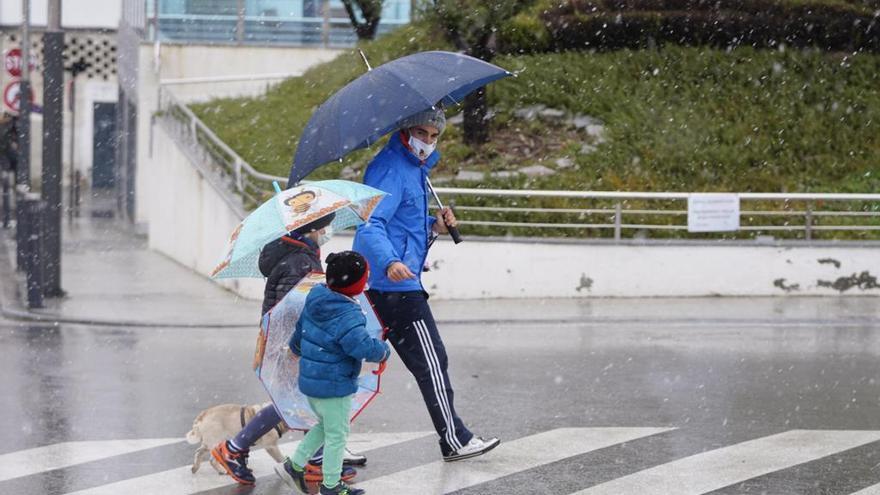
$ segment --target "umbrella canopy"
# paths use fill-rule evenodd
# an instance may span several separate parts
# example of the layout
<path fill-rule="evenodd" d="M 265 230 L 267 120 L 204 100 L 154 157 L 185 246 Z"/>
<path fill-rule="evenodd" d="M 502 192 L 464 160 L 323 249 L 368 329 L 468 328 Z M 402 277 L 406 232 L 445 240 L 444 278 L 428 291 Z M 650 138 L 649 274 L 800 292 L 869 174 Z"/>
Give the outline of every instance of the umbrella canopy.
<path fill-rule="evenodd" d="M 440 51 L 431 51 L 413 54 L 391 61 L 367 72 L 341 89 L 321 105 L 311 117 L 300 138 L 287 185 L 295 184 L 320 165 L 340 158 L 353 151 L 370 145 L 386 134 L 397 129 L 398 121 L 439 104 L 458 104 L 469 93 L 493 81 L 513 74 L 497 66 L 463 54 Z"/>
<path fill-rule="evenodd" d="M 315 182 L 281 191 L 256 209 L 235 228 L 231 235 L 225 257 L 211 273 L 213 278 L 263 277 L 258 265 L 260 252 L 265 244 L 331 213 L 336 213 L 330 227 L 336 231 L 359 225 L 367 220 L 385 193 L 376 189 L 358 183 L 341 180 L 328 180 Z"/>
<path fill-rule="evenodd" d="M 305 277 L 275 306 L 263 316 L 254 359 L 255 372 L 270 396 L 277 410 L 288 427 L 299 430 L 307 430 L 317 425 L 318 419 L 310 407 L 307 398 L 298 388 L 299 358 L 289 350 L 288 343 L 298 320 L 304 308 L 307 295 L 314 286 L 325 281 L 323 273 L 311 273 Z M 352 398 L 351 421 L 355 418 L 379 392 L 381 370 L 383 369 L 379 364 L 372 371 L 365 365 L 358 380 L 358 390 Z M 362 293 L 356 297 L 367 318 L 366 331 L 373 337 L 378 338 L 383 335 L 383 328 L 366 296 Z"/>

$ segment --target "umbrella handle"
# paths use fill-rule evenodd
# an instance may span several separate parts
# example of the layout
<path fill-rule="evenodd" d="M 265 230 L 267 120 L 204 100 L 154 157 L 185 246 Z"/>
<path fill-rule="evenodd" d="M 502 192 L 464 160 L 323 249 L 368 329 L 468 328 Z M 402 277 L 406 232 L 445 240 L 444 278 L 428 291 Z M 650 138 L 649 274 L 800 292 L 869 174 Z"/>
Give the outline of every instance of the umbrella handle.
<path fill-rule="evenodd" d="M 460 244 L 463 240 L 461 236 L 457 227 L 447 226 L 447 229 L 455 244 Z"/>
<path fill-rule="evenodd" d="M 456 245 L 463 241 L 457 227 L 447 226 L 447 230 Z M 432 194 L 437 204 L 441 209 L 444 208 L 443 204 L 434 189 L 429 179 L 426 176 L 426 184 L 428 188 Z"/>
<path fill-rule="evenodd" d="M 377 375 L 381 375 L 384 371 L 386 367 L 387 360 L 385 360 L 380 362 L 378 367 L 377 369 L 372 371 L 373 374 L 379 376 Z"/>

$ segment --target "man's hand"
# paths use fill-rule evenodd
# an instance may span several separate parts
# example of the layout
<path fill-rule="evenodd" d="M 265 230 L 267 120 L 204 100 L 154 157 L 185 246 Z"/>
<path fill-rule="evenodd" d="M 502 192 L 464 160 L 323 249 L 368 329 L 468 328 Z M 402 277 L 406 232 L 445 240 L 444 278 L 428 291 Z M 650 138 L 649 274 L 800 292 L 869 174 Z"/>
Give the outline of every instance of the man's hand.
<path fill-rule="evenodd" d="M 386 270 L 386 274 L 391 281 L 396 282 L 400 282 L 407 279 L 415 278 L 415 276 L 404 263 L 397 261 L 390 264 Z"/>
<path fill-rule="evenodd" d="M 432 229 L 439 234 L 448 234 L 448 227 L 457 227 L 457 221 L 451 208 L 445 207 L 437 211 L 436 216 L 437 220 Z"/>

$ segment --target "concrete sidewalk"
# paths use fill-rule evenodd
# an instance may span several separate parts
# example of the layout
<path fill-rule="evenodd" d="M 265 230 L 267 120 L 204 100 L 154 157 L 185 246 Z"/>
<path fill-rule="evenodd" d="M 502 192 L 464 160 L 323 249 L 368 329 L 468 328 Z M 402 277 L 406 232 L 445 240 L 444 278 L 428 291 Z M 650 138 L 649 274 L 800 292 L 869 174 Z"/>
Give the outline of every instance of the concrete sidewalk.
<path fill-rule="evenodd" d="M 259 325 L 260 302 L 240 298 L 193 271 L 148 248 L 147 238 L 136 233 L 131 225 L 105 214 L 112 209 L 111 198 L 96 197 L 83 208 L 82 215 L 71 224 L 63 218 L 61 287 L 66 293 L 65 297 L 45 300 L 45 308 L 28 310 L 24 304 L 23 275 L 14 272 L 15 258 L 14 230 L 0 231 L 0 303 L 5 317 L 35 321 L 136 326 L 235 327 Z"/>
<path fill-rule="evenodd" d="M 130 224 L 106 215 L 112 208 L 112 198 L 96 196 L 84 207 L 82 216 L 70 224 L 63 219 L 62 287 L 67 297 L 46 300 L 44 309 L 28 310 L 24 304 L 22 274 L 14 272 L 15 257 L 14 230 L 0 231 L 0 309 L 7 318 L 31 321 L 121 326 L 228 327 L 251 327 L 259 324 L 260 301 L 243 299 L 201 275 L 148 248 L 147 240 L 134 232 Z M 872 323 L 880 321 L 880 307 L 871 296 L 787 297 L 768 298 L 732 298 L 570 299 L 431 301 L 437 322 L 448 324 L 562 323 L 676 325 L 684 324 L 765 323 L 833 322 Z"/>

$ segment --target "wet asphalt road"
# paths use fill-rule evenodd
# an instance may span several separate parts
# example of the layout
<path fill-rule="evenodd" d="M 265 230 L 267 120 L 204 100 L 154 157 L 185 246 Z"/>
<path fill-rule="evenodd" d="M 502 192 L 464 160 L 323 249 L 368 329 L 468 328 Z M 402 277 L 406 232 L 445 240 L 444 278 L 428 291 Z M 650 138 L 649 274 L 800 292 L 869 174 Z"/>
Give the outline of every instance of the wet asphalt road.
<path fill-rule="evenodd" d="M 670 428 L 657 434 L 519 468 L 454 492 L 459 494 L 502 493 L 571 493 L 695 455 L 793 430 L 880 430 L 880 325 L 874 297 L 828 305 L 822 317 L 778 318 L 773 314 L 725 314 L 725 318 L 711 318 L 726 303 L 720 299 L 691 300 L 689 314 L 706 313 L 706 317 L 639 318 L 638 303 L 633 304 L 633 318 L 601 319 L 566 317 L 550 323 L 493 321 L 440 324 L 448 351 L 458 413 L 478 435 L 501 437 L 506 443 L 562 428 L 619 427 Z M 0 461 L 11 462 L 15 452 L 63 442 L 183 437 L 201 409 L 221 403 L 260 403 L 267 399 L 250 368 L 256 329 L 132 328 L 33 325 L 0 320 L 3 428 L 0 432 Z M 697 493 L 850 494 L 880 482 L 880 441 L 868 440 L 832 452 Z M 181 442 L 17 477 L 0 477 L 0 493 L 59 494 L 86 490 L 190 464 L 194 447 Z M 394 357 L 383 380 L 383 394 L 354 422 L 353 433 L 371 434 L 430 430 L 430 423 L 414 381 Z M 369 451 L 370 462 L 359 477 L 364 483 L 439 460 L 435 437 L 429 436 Z M 275 494 L 291 492 L 264 469 L 255 488 L 231 486 L 201 490 L 198 484 L 155 493 Z M 444 493 L 448 485 L 413 477 L 409 493 Z M 503 453 L 487 455 L 471 466 L 507 462 Z M 206 464 L 196 476 L 217 477 Z M 706 478 L 724 479 L 707 467 Z"/>

